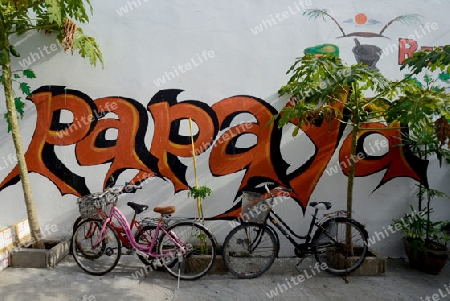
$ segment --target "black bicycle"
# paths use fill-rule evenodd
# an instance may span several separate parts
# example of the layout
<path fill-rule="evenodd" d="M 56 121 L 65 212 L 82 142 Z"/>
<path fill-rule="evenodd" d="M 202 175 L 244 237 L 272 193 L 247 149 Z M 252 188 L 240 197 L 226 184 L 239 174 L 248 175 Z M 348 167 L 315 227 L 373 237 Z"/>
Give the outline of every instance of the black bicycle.
<path fill-rule="evenodd" d="M 278 186 L 270 190 L 267 185 L 275 185 L 268 182 L 260 184 L 256 188 L 264 187 L 267 193 L 263 195 L 253 192 L 242 192 L 242 204 L 241 223 L 230 232 L 225 239 L 222 250 L 224 263 L 232 274 L 239 278 L 254 278 L 260 276 L 270 268 L 278 254 L 280 247 L 278 235 L 272 226 L 266 222 L 269 221 L 293 244 L 296 256 L 303 259 L 310 255 L 315 255 L 316 260 L 330 272 L 339 275 L 345 275 L 357 269 L 363 262 L 367 253 L 367 243 L 368 235 L 363 225 L 353 219 L 346 216 L 346 211 L 338 211 L 323 215 L 320 219 L 316 218 L 319 210 L 328 210 L 332 207 L 330 202 L 310 202 L 309 204 L 314 210 L 308 233 L 304 235 L 298 235 L 289 227 L 273 209 L 276 196 L 286 196 L 292 190 Z M 305 240 L 301 244 L 295 240 Z M 316 228 L 313 236 L 311 235 L 314 228 Z"/>

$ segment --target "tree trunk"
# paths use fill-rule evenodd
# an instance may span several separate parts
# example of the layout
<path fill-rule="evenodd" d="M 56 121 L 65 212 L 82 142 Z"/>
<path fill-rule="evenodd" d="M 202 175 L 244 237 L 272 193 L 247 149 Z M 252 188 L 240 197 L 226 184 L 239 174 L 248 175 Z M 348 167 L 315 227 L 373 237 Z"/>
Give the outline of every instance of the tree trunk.
<path fill-rule="evenodd" d="M 8 54 L 8 61 L 2 66 L 3 72 L 3 83 L 6 102 L 13 140 L 16 151 L 21 181 L 27 210 L 27 214 L 34 248 L 44 248 L 44 244 L 41 240 L 42 237 L 31 190 L 31 186 L 29 181 L 28 172 L 23 149 L 19 127 L 17 114 L 15 105 L 13 88 L 12 87 L 12 74 L 10 57 Z"/>
<path fill-rule="evenodd" d="M 348 176 L 347 195 L 347 214 L 350 219 L 352 216 L 353 194 L 354 179 L 355 171 L 355 166 L 357 142 L 358 135 L 360 123 L 359 109 L 358 98 L 356 88 L 353 84 L 348 95 L 348 100 L 352 101 L 352 92 L 355 91 L 353 108 L 350 118 L 354 119 L 349 121 L 352 123 L 351 141 L 350 162 L 349 172 Z"/>
<path fill-rule="evenodd" d="M 359 127 L 357 126 L 353 126 L 351 134 L 351 141 L 350 164 L 348 177 L 347 194 L 347 213 L 349 218 L 353 217 L 352 216 L 353 191 L 354 182 L 355 168 L 355 164 L 357 159 L 356 152 L 357 142 Z"/>
<path fill-rule="evenodd" d="M 351 137 L 350 165 L 349 169 L 347 191 L 347 217 L 352 218 L 353 193 L 355 169 L 356 160 L 358 159 L 356 155 L 357 143 L 359 128 L 359 113 L 356 99 L 355 109 L 352 115 L 354 119 L 354 123 L 352 128 Z M 346 244 L 352 248 L 353 248 L 352 243 L 352 237 L 351 228 L 349 224 L 347 224 L 346 229 Z"/>

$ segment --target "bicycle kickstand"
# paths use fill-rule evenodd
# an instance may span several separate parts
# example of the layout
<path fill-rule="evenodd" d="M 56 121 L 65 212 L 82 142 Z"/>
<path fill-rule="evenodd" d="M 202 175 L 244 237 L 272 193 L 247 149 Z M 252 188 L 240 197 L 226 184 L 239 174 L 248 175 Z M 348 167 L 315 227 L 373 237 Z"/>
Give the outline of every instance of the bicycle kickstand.
<path fill-rule="evenodd" d="M 306 257 L 307 256 L 303 256 L 299 262 L 297 263 L 295 267 L 298 272 L 301 273 L 303 272 L 303 269 L 300 267 L 299 267 L 303 261 Z"/>

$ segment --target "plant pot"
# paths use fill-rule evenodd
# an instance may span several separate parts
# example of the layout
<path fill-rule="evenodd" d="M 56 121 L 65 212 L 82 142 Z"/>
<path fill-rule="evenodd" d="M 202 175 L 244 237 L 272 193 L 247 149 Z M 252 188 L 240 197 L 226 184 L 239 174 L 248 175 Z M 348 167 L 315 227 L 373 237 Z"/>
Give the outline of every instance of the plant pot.
<path fill-rule="evenodd" d="M 415 254 L 410 242 L 405 238 L 403 239 L 406 253 L 408 258 L 410 267 L 414 268 L 418 270 L 429 274 L 436 275 L 440 273 L 440 272 L 447 262 L 449 257 L 449 249 L 442 251 L 436 251 L 427 249 L 426 255 L 423 250 L 418 250 Z"/>
<path fill-rule="evenodd" d="M 49 268 L 54 266 L 68 255 L 69 251 L 70 241 L 52 240 L 48 240 L 44 239 L 43 241 L 46 249 L 20 248 L 15 248 L 10 251 L 10 267 L 29 268 Z"/>

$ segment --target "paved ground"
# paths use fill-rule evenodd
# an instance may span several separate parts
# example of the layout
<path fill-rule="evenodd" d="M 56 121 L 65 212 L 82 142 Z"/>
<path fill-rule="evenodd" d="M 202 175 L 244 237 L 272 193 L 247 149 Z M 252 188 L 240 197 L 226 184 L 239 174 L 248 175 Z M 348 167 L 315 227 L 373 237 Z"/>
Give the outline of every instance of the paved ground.
<path fill-rule="evenodd" d="M 209 275 L 195 281 L 182 281 L 177 290 L 177 280 L 164 272 L 152 272 L 142 277 L 137 277 L 143 266 L 135 256 L 122 256 L 118 266 L 112 272 L 100 277 L 91 276 L 85 273 L 77 266 L 72 257 L 68 256 L 53 269 L 36 269 L 8 268 L 0 272 L 0 301 L 43 300 L 47 301 L 82 300 L 88 301 L 119 300 L 135 301 L 146 300 L 175 300 L 179 301 L 202 300 L 306 300 L 310 301 L 319 300 L 410 300 L 427 301 L 450 300 L 450 264 L 437 276 L 429 275 L 410 269 L 406 261 L 399 259 L 388 259 L 388 272 L 380 276 L 354 276 L 348 278 L 349 283 L 345 283 L 344 279 L 324 272 L 314 274 L 309 267 L 316 263 L 312 260 L 302 263 L 303 272 L 298 272 L 295 268 L 295 260 L 279 260 L 271 270 L 258 278 L 249 280 L 235 279 L 229 273 Z M 278 296 L 273 295 L 276 288 Z M 299 282 L 303 277 L 303 282 Z"/>

